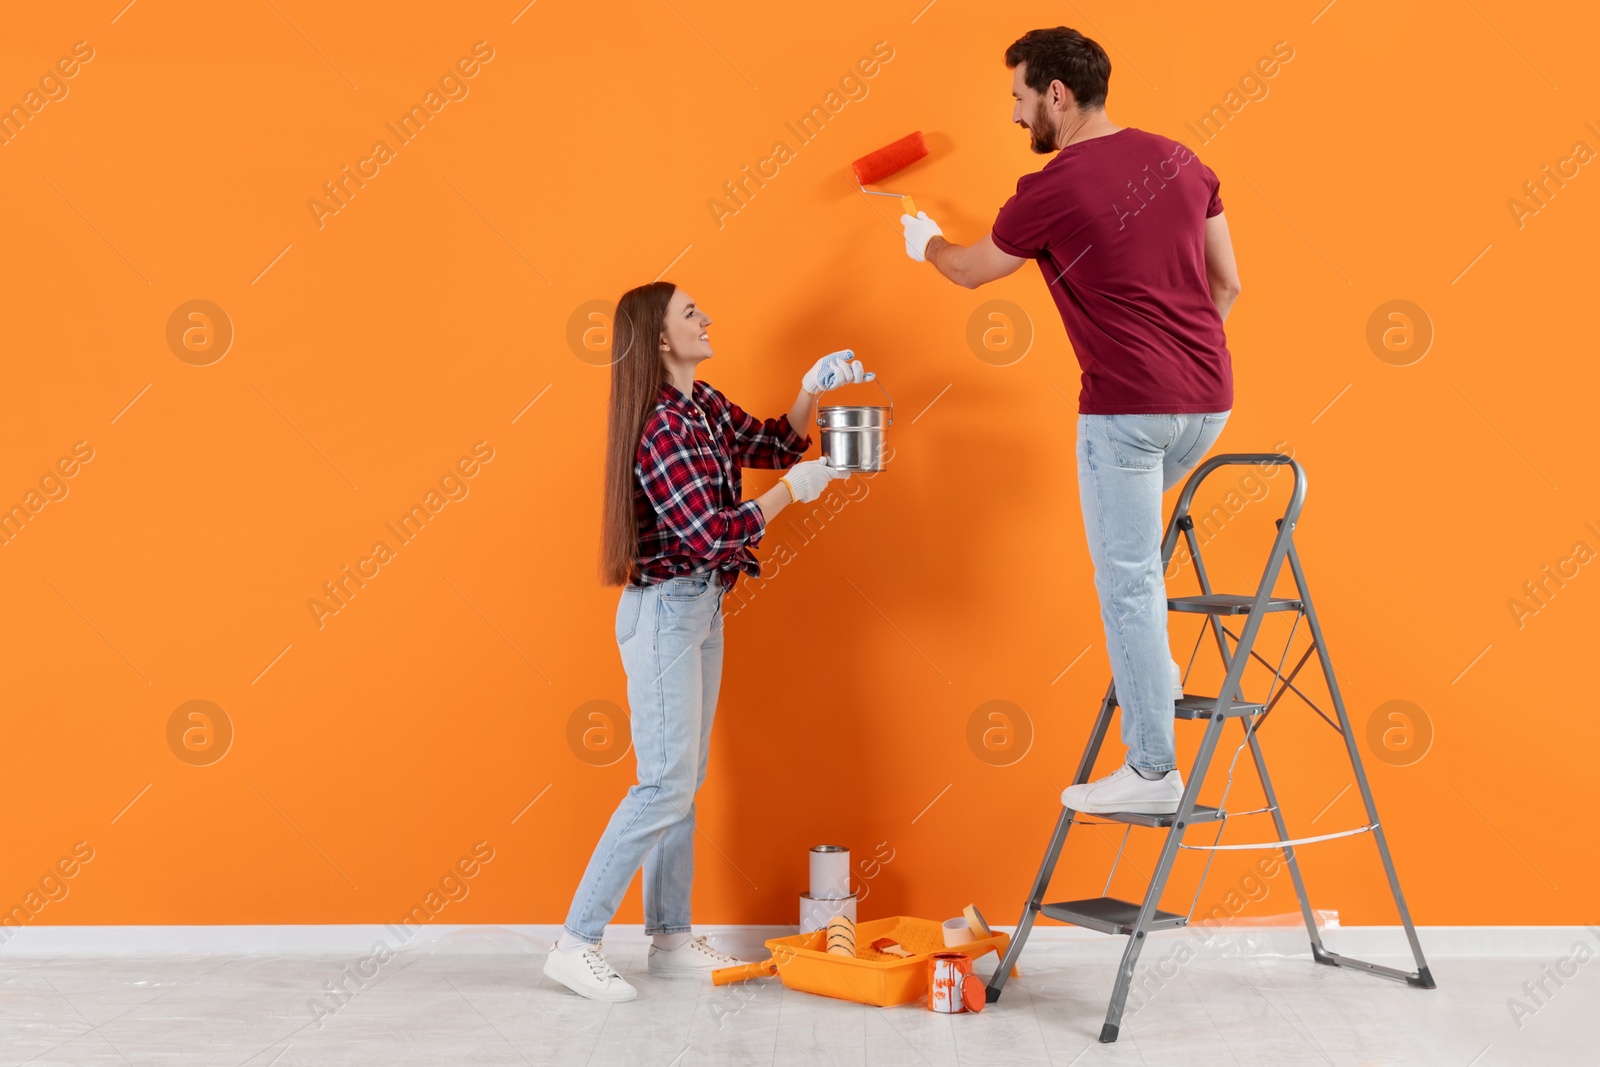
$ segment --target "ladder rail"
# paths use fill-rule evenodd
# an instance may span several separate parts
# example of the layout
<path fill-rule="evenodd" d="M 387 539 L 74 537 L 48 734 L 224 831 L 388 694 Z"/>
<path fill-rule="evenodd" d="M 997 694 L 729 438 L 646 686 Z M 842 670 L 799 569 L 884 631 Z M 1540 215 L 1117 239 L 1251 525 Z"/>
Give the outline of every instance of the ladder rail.
<path fill-rule="evenodd" d="M 1303 468 L 1289 456 L 1266 454 L 1225 454 L 1205 460 L 1188 478 L 1173 511 L 1163 543 L 1163 567 L 1170 558 L 1180 528 L 1184 534 L 1204 593 L 1211 592 L 1189 510 L 1195 491 L 1206 476 L 1227 465 L 1289 465 L 1295 476 L 1294 486 L 1282 517 L 1248 617 L 1236 640 L 1236 650 L 1261 659 L 1254 649 L 1256 632 L 1284 563 L 1288 564 L 1338 718 L 1337 729 L 1342 738 L 1365 805 L 1374 838 L 1418 971 L 1414 974 L 1397 973 L 1412 983 L 1428 989 L 1434 987 L 1406 904 L 1350 724 L 1337 679 L 1292 536 L 1305 500 L 1306 480 Z M 1345 958 L 1329 953 L 1322 944 L 1298 862 L 1290 845 L 1282 848 L 1312 944 L 1314 960 L 1340 966 Z M 1280 840 L 1290 839 L 1252 723 L 1246 725 L 1246 732 Z M 1218 712 L 1228 695 L 1243 701 L 1243 694 L 1231 688 L 1237 682 L 1220 617 L 1209 615 L 1223 661 L 1230 663 L 1228 678 L 1218 699 Z M 1365 964 L 1362 968 L 1380 974 L 1394 969 Z"/>
<path fill-rule="evenodd" d="M 1207 477 L 1226 466 L 1288 466 L 1293 474 L 1294 484 L 1283 514 L 1277 521 L 1277 531 L 1250 614 L 1253 618 L 1269 599 L 1304 504 L 1307 488 L 1307 479 L 1303 467 L 1290 456 L 1276 453 L 1232 453 L 1217 455 L 1204 460 L 1187 478 L 1176 502 L 1163 539 L 1161 560 L 1164 571 L 1175 548 L 1180 531 L 1184 535 L 1203 595 L 1213 592 L 1203 559 L 1190 510 L 1195 493 Z M 1225 663 L 1230 659 L 1219 616 L 1208 616 Z M 1237 699 L 1243 700 L 1242 694 L 1225 694 Z"/>
<path fill-rule="evenodd" d="M 1257 589 L 1257 601 L 1248 618 L 1254 620 L 1275 586 L 1284 561 L 1293 553 L 1292 533 L 1304 501 L 1306 482 L 1303 468 L 1289 457 L 1277 457 L 1278 463 L 1286 460 L 1295 476 L 1294 488 L 1284 514 L 1275 523 L 1277 530 L 1267 566 Z M 1286 692 L 1291 678 L 1281 690 L 1274 684 L 1282 675 L 1282 667 L 1304 611 L 1304 606 L 1296 618 L 1279 664 L 1274 669 L 1273 699 L 1261 714 L 1240 722 L 1246 736 L 1240 747 L 1248 744 L 1280 842 L 1289 840 L 1289 834 L 1257 737 L 1257 729 L 1275 702 Z M 1207 474 L 1229 464 L 1228 457 L 1215 457 L 1214 466 L 1209 460 L 1191 475 L 1174 509 L 1173 527 L 1182 526 L 1204 592 L 1211 593 L 1192 519 L 1187 515 L 1194 491 Z M 1315 953 L 1323 949 L 1301 870 L 1292 845 L 1285 845 L 1281 849 Z M 1231 634 L 1217 615 L 1208 616 L 1223 661 L 1231 667 L 1239 651 L 1271 668 L 1273 666 L 1254 649 L 1254 634 L 1242 629 L 1231 652 L 1226 639 Z M 1226 789 L 1232 790 L 1232 765 Z M 1235 697 L 1243 700 L 1242 690 Z"/>
<path fill-rule="evenodd" d="M 1403 892 L 1360 755 L 1331 660 L 1298 555 L 1291 545 L 1288 560 L 1327 681 L 1345 745 L 1369 821 L 1373 826 L 1373 837 L 1418 970 L 1414 975 L 1363 963 L 1362 968 L 1378 973 L 1390 973 L 1423 988 L 1436 988 L 1428 967 Z M 1319 955 L 1314 949 L 1314 959 L 1334 965 L 1356 965 L 1360 963 L 1323 950 Z"/>
<path fill-rule="evenodd" d="M 1306 477 L 1303 467 L 1290 456 L 1276 453 L 1230 453 L 1209 457 L 1193 470 L 1184 483 L 1163 540 L 1161 562 L 1165 568 L 1176 545 L 1178 531 L 1178 519 L 1190 516 L 1190 507 L 1196 490 L 1206 477 L 1225 466 L 1289 466 L 1296 479 L 1282 519 L 1292 528 L 1298 521 L 1306 493 Z"/>
<path fill-rule="evenodd" d="M 1221 797 L 1216 806 L 1222 814 L 1218 821 L 1218 828 L 1213 840 L 1213 846 L 1219 846 L 1230 816 L 1227 812 L 1227 800 L 1231 792 L 1231 788 L 1238 758 L 1244 746 L 1242 741 L 1230 759 L 1228 775 Z M 1186 923 L 1192 920 L 1194 912 L 1215 858 L 1214 850 L 1208 856 L 1197 883 L 1189 906 L 1185 914 Z"/>
<path fill-rule="evenodd" d="M 1309 651 L 1316 650 L 1339 722 L 1332 722 L 1314 703 L 1295 690 L 1321 718 L 1340 733 L 1368 814 L 1368 820 L 1418 971 L 1414 974 L 1396 972 L 1408 982 L 1426 988 L 1434 988 L 1403 893 L 1344 705 L 1337 679 L 1293 539 L 1290 518 L 1296 516 L 1303 501 L 1304 479 L 1297 477 L 1296 491 L 1278 524 L 1272 552 L 1245 626 L 1235 638 L 1235 647 L 1230 653 L 1225 636 L 1234 636 L 1215 615 L 1208 616 L 1224 661 L 1231 663 L 1239 651 L 1272 667 L 1254 648 L 1256 634 L 1253 629 L 1285 563 L 1289 566 L 1312 639 Z M 1292 846 L 1281 847 L 1292 880 L 1310 940 L 1314 959 L 1325 964 L 1354 966 L 1356 962 L 1329 952 L 1321 941 L 1300 867 Z M 1280 842 L 1291 839 L 1256 734 L 1264 713 L 1244 725 Z M 1183 523 L 1187 499 L 1181 498 L 1174 510 L 1171 533 L 1182 527 L 1205 594 L 1211 592 L 1192 522 Z M 1186 483 L 1185 498 L 1200 479 L 1204 465 Z M 1363 964 L 1360 969 L 1386 975 L 1395 969 Z M 1242 692 L 1234 692 L 1234 698 L 1243 700 Z M 1301 473 L 1297 463 L 1293 465 L 1298 477 Z"/>
<path fill-rule="evenodd" d="M 1248 662 L 1247 656 L 1225 657 L 1228 666 L 1213 715 L 1209 720 L 1176 813 L 1133 927 L 1117 975 L 1100 1038 L 1102 1042 L 1116 1041 L 1135 966 L 1170 873 L 1226 720 L 1222 712 L 1231 695 L 1239 690 L 1243 671 Z M 1266 613 L 1265 608 L 1271 592 L 1271 582 L 1287 553 L 1287 532 L 1281 526 L 1269 559 L 1267 574 L 1241 630 L 1241 647 L 1250 648 Z M 1177 514 L 1185 505 L 1200 477 L 1192 476 L 1175 511 L 1169 534 L 1169 542 L 1177 529 Z M 1297 481 L 1298 495 L 1303 496 L 1303 481 Z M 1209 460 L 1202 468 L 1222 466 Z"/>
<path fill-rule="evenodd" d="M 1075 812 L 1063 806 L 1062 810 L 1024 908 L 1007 950 L 986 989 L 986 1003 L 998 1000 L 1035 921 L 1072 823 Z M 1114 706 L 1114 680 L 1108 686 L 1072 783 L 1079 784 L 1087 781 L 1105 739 Z"/>
<path fill-rule="evenodd" d="M 1280 841 L 1289 841 L 1290 837 L 1265 760 L 1254 725 L 1246 725 L 1246 735 L 1267 803 Z M 1303 876 L 1292 844 L 1283 844 L 1280 851 L 1288 868 L 1311 944 L 1314 958 L 1323 948 Z"/>
<path fill-rule="evenodd" d="M 1187 822 L 1191 814 L 1204 778 L 1203 772 L 1220 738 L 1225 719 L 1218 715 L 1209 720 L 1196 759 L 1197 771 L 1186 785 L 1172 826 L 1169 831 L 1150 881 L 1150 886 L 1141 905 L 1120 964 L 1100 1038 L 1103 1043 L 1116 1041 L 1135 967 L 1179 848 Z"/>

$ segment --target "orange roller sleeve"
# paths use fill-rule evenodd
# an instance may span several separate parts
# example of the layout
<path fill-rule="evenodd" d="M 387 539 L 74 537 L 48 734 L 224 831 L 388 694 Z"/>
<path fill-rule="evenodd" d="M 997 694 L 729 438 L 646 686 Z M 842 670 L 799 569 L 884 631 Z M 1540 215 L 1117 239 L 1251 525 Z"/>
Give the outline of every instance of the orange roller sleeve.
<path fill-rule="evenodd" d="M 851 168 L 861 185 L 876 183 L 928 155 L 929 151 L 921 131 L 917 131 L 854 161 Z"/>

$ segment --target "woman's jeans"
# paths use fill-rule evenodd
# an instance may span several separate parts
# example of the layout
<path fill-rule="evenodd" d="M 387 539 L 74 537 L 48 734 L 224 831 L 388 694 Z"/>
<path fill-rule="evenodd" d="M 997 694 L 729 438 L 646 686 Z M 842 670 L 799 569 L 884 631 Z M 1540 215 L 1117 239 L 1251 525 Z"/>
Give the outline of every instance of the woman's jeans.
<path fill-rule="evenodd" d="M 720 686 L 724 645 L 723 585 L 716 574 L 705 577 L 680 577 L 643 587 L 624 586 L 616 613 L 616 635 L 625 671 L 638 779 L 617 807 L 588 864 L 565 922 L 565 930 L 578 939 L 597 944 L 642 863 L 646 934 L 690 931 L 696 793 L 704 779 L 714 712 Z"/>
<path fill-rule="evenodd" d="M 1081 504 L 1121 718 L 1122 738 L 1129 750 L 1128 763 L 1150 773 L 1175 769 L 1174 706 L 1165 586 L 1160 552 L 1164 526 L 1161 497 L 1204 457 L 1223 429 L 1230 412 L 1223 413 L 1079 415 L 1076 450 Z"/>

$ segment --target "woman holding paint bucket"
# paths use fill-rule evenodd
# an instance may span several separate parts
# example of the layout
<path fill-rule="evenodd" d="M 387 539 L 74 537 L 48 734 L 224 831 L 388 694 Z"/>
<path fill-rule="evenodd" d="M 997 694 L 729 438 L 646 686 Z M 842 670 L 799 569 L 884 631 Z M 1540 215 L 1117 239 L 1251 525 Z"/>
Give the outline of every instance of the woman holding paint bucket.
<path fill-rule="evenodd" d="M 805 375 L 791 411 L 775 419 L 757 420 L 694 375 L 697 365 L 712 356 L 708 317 L 686 293 L 667 282 L 655 282 L 624 293 L 614 316 L 601 567 L 602 582 L 623 587 L 614 624 L 627 682 L 638 779 L 615 810 L 577 888 L 562 935 L 547 957 L 543 972 L 588 999 L 631 1001 L 638 991 L 609 965 L 601 950 L 602 933 L 642 864 L 649 973 L 660 976 L 702 976 L 740 962 L 689 932 L 696 794 L 705 774 L 724 649 L 722 598 L 741 572 L 759 572 L 753 549 L 768 524 L 788 503 L 814 501 L 830 480 L 849 477 L 822 459 L 797 463 L 812 442 L 795 431 L 810 425 L 819 393 L 868 377 L 849 350 L 824 355 Z M 741 468 L 789 468 L 772 490 L 741 503 Z"/>

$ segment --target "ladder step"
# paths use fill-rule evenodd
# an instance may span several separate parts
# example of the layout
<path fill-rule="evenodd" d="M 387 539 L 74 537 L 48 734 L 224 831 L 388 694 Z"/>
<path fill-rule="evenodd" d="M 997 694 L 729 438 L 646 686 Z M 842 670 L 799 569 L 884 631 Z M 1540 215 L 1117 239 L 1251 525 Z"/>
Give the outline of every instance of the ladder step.
<path fill-rule="evenodd" d="M 1176 817 L 1173 813 L 1160 815 L 1128 812 L 1113 812 L 1111 813 L 1093 813 L 1092 817 L 1097 819 L 1152 828 L 1169 828 L 1174 824 Z M 1225 817 L 1225 812 L 1208 805 L 1196 804 L 1186 825 L 1215 822 Z"/>
<path fill-rule="evenodd" d="M 1217 698 L 1212 696 L 1186 694 L 1175 702 L 1175 717 L 1179 719 L 1200 720 L 1209 720 L 1216 710 Z M 1256 714 L 1264 710 L 1264 704 L 1235 701 L 1226 701 L 1223 707 L 1221 718 L 1238 717 Z"/>
<path fill-rule="evenodd" d="M 1141 905 L 1110 897 L 1099 897 L 1080 900 L 1043 904 L 1039 910 L 1050 918 L 1110 934 L 1131 934 Z M 1156 909 L 1147 929 L 1162 929 L 1180 927 L 1186 924 L 1185 916 Z"/>
<path fill-rule="evenodd" d="M 1255 601 L 1255 596 L 1235 594 L 1212 593 L 1208 594 L 1168 598 L 1169 611 L 1218 615 L 1240 615 L 1249 613 Z M 1266 602 L 1265 611 L 1301 611 L 1304 603 L 1299 599 L 1273 597 Z"/>

